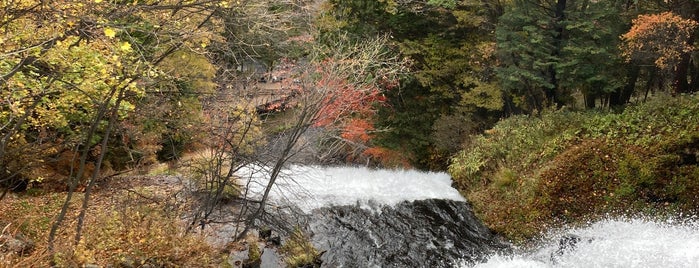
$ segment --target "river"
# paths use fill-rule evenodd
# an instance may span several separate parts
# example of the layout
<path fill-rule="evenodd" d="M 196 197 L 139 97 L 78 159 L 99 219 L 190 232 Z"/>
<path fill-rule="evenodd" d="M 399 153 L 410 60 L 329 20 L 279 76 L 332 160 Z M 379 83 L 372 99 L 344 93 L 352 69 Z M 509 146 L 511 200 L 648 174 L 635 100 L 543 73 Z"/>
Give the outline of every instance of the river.
<path fill-rule="evenodd" d="M 674 220 L 658 221 L 638 219 L 622 219 L 604 220 L 593 223 L 585 227 L 553 231 L 541 242 L 539 247 L 534 250 L 511 255 L 492 255 L 487 262 L 475 266 L 481 268 L 529 267 L 533 268 L 554 267 L 662 267 L 699 267 L 699 226 L 694 221 L 678 221 Z M 564 245 L 573 237 L 575 242 Z"/>
<path fill-rule="evenodd" d="M 699 267 L 699 225 L 690 220 L 672 220 L 658 221 L 643 219 L 612 219 L 591 223 L 584 227 L 554 230 L 544 235 L 540 242 L 526 250 L 517 249 L 489 230 L 475 217 L 468 203 L 451 185 L 451 179 L 447 174 L 409 170 L 378 170 L 361 167 L 333 167 L 293 166 L 283 172 L 271 194 L 271 200 L 278 205 L 295 205 L 307 216 L 306 231 L 310 233 L 313 244 L 322 252 L 323 267 L 624 267 Z M 250 174 L 262 183 L 251 186 L 252 192 L 261 192 L 265 173 Z"/>

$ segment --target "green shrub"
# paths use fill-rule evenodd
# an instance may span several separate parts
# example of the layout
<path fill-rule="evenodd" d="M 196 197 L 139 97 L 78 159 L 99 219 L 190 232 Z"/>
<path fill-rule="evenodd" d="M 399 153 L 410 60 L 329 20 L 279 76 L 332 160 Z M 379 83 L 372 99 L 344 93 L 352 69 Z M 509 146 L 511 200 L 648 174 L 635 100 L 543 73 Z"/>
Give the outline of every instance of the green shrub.
<path fill-rule="evenodd" d="M 461 151 L 453 158 L 449 167 L 450 174 L 456 179 L 457 183 L 463 186 L 472 185 L 477 182 L 488 184 L 494 175 L 501 167 L 505 167 L 518 174 L 532 173 L 531 171 L 539 168 L 545 163 L 578 139 L 581 131 L 589 115 L 565 110 L 558 111 L 545 111 L 538 117 L 521 115 L 512 117 L 502 121 L 482 135 L 473 136 L 465 149 Z M 597 113 L 589 113 L 593 116 Z"/>
<path fill-rule="evenodd" d="M 521 241 L 533 236 L 546 225 L 577 222 L 611 213 L 631 213 L 668 210 L 692 211 L 699 208 L 699 202 L 694 196 L 699 188 L 699 169 L 696 158 L 699 154 L 699 96 L 688 95 L 676 97 L 657 96 L 646 103 L 630 106 L 621 113 L 595 111 L 575 112 L 567 110 L 545 111 L 538 117 L 517 116 L 503 120 L 486 133 L 472 137 L 467 146 L 452 159 L 449 169 L 457 187 L 472 203 L 477 214 L 493 229 L 516 241 Z"/>
<path fill-rule="evenodd" d="M 285 261 L 288 267 L 317 267 L 318 261 L 320 254 L 316 248 L 311 243 L 308 238 L 301 229 L 297 228 L 290 236 L 286 242 L 280 247 L 280 252 L 286 256 Z"/>
<path fill-rule="evenodd" d="M 229 176 L 230 163 L 228 163 L 229 159 L 226 159 L 219 154 L 211 153 L 211 155 L 203 155 L 192 160 L 187 172 L 192 176 L 193 181 L 197 183 L 198 190 L 203 193 L 210 196 L 215 197 L 219 200 L 224 201 L 229 201 L 239 197 L 241 190 L 238 184 L 238 178 L 234 176 Z"/>

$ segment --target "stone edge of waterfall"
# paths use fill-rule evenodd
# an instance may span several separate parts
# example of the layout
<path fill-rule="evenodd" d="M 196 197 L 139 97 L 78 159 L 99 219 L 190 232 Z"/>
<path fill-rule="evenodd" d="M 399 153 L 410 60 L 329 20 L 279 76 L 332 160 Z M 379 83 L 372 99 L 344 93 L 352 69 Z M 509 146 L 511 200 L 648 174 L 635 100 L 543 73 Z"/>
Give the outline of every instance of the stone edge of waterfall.
<path fill-rule="evenodd" d="M 378 212 L 374 209 L 368 210 L 356 205 L 332 206 L 313 210 L 308 228 L 315 246 L 324 252 L 323 262 L 331 267 L 371 267 L 400 267 L 405 264 L 411 267 L 455 267 L 464 264 L 474 265 L 485 260 L 490 256 L 497 253 L 512 253 L 511 245 L 504 239 L 487 228 L 474 214 L 469 203 L 464 201 L 437 199 L 404 201 L 392 206 L 383 205 Z"/>

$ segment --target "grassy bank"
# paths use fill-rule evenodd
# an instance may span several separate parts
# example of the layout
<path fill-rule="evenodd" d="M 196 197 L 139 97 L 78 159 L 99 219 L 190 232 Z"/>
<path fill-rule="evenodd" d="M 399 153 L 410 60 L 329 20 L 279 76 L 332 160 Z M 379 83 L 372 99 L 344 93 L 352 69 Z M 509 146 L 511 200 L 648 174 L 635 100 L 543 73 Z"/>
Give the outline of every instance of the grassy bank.
<path fill-rule="evenodd" d="M 54 256 L 49 253 L 46 243 L 51 226 L 65 199 L 65 194 L 58 192 L 45 192 L 39 189 L 33 189 L 25 193 L 8 195 L 0 204 L 0 225 L 2 229 L 1 237 L 20 237 L 24 240 L 33 241 L 29 251 L 16 254 L 0 250 L 0 267 L 50 267 L 52 262 L 56 267 L 85 267 L 90 266 L 111 267 L 221 267 L 225 262 L 224 256 L 208 245 L 203 236 L 184 232 L 184 222 L 180 220 L 181 211 L 176 210 L 169 191 L 162 190 L 161 186 L 153 184 L 149 178 L 145 178 L 135 187 L 131 187 L 110 185 L 110 189 L 97 191 L 91 199 L 91 206 L 86 218 L 81 240 L 78 244 L 74 244 L 76 220 L 67 220 L 58 233 L 55 247 Z M 69 219 L 75 219 L 84 194 L 78 192 L 76 197 L 70 202 Z M 133 179 L 123 185 L 132 184 Z M 0 243 L 4 247 L 8 243 Z"/>
<path fill-rule="evenodd" d="M 516 116 L 502 121 L 482 135 L 473 137 L 459 154 L 453 158 L 449 170 L 459 189 L 472 203 L 476 212 L 490 227 L 516 242 L 535 236 L 544 228 L 551 225 L 568 224 L 612 214 L 662 213 L 673 212 L 694 212 L 699 206 L 699 200 L 695 196 L 699 189 L 699 166 L 696 161 L 699 150 L 699 96 L 678 97 L 658 96 L 643 104 L 630 106 L 620 113 L 592 111 L 580 112 L 565 110 L 547 111 L 538 116 Z"/>

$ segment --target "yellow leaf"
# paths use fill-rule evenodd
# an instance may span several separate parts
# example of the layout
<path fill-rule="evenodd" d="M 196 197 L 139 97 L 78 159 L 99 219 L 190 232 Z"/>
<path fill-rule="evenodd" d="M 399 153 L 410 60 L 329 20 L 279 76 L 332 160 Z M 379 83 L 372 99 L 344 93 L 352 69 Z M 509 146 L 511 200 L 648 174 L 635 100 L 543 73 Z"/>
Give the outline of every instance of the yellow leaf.
<path fill-rule="evenodd" d="M 104 0 L 94 0 L 95 3 L 100 3 Z"/>
<path fill-rule="evenodd" d="M 132 50 L 130 43 L 126 42 L 123 42 L 120 47 L 121 50 L 123 51 L 127 51 L 127 52 Z"/>
<path fill-rule="evenodd" d="M 116 34 L 116 33 L 113 29 L 109 28 L 105 28 L 104 31 L 105 36 L 109 37 L 110 38 L 114 38 Z"/>

